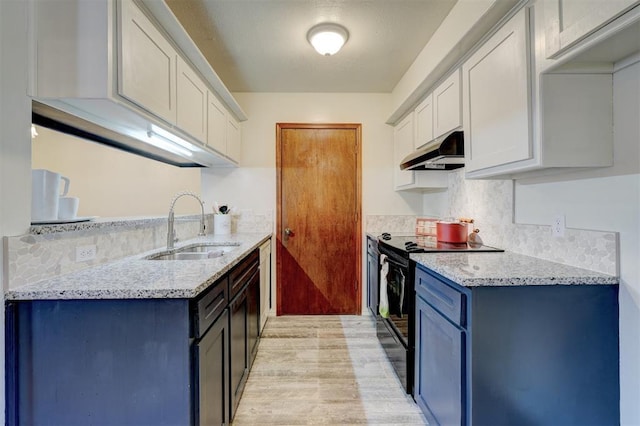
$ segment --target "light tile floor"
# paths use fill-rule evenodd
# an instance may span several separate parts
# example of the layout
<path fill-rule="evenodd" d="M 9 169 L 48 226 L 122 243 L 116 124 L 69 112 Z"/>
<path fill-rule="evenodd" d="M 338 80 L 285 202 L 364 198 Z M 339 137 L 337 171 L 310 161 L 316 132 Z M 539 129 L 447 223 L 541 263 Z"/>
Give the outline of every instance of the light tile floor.
<path fill-rule="evenodd" d="M 374 321 L 368 316 L 290 316 L 269 318 L 261 340 L 257 356 L 248 380 L 234 420 L 233 425 L 302 425 L 311 424 L 334 425 L 426 425 L 426 421 L 410 396 L 405 394 L 376 337 Z"/>

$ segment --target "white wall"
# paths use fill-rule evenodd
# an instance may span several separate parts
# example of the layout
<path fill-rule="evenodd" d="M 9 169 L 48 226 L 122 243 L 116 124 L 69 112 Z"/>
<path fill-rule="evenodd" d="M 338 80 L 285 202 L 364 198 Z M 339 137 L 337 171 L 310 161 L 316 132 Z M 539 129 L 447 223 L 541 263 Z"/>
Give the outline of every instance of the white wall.
<path fill-rule="evenodd" d="M 168 214 L 170 201 L 177 192 L 186 190 L 200 194 L 200 168 L 181 168 L 127 153 L 117 149 L 38 126 L 38 136 L 33 140 L 32 165 L 33 169 L 48 169 L 62 174 L 70 179 L 69 196 L 80 197 L 78 216 L 122 217 L 127 216 L 162 216 Z M 200 213 L 200 206 L 195 199 L 188 198 L 176 203 L 176 212 L 180 214 L 193 213 Z"/>
<path fill-rule="evenodd" d="M 554 214 L 564 214 L 566 218 L 566 227 L 620 232 L 620 334 L 621 425 L 640 425 L 640 252 L 640 62 L 614 73 L 614 167 L 516 183 L 515 193 L 516 219 L 517 223 L 550 224 Z"/>
<path fill-rule="evenodd" d="M 26 11 L 27 1 L 0 1 L 0 236 L 20 234 L 28 230 L 30 203 L 30 131 L 31 105 L 27 95 L 27 26 Z M 4 349 L 4 313 L 0 320 L 0 373 L 2 378 L 0 384 L 0 424 L 5 424 Z M 2 301 L 4 305 L 4 289 L 5 285 L 2 262 L 0 262 L 0 280 L 2 280 Z M 0 259 L 3 259 L 3 248 L 0 244 Z"/>

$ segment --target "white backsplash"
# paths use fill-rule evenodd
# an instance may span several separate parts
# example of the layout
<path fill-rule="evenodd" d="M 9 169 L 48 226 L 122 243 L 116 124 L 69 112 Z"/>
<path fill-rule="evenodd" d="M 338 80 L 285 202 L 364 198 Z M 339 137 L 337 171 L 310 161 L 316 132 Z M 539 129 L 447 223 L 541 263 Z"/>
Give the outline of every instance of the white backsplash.
<path fill-rule="evenodd" d="M 245 209 L 232 214 L 232 232 L 245 233 L 268 232 L 273 232 L 274 226 L 274 215 L 273 210 L 269 210 L 260 212 L 255 212 L 249 209 Z"/>
<path fill-rule="evenodd" d="M 151 250 L 166 247 L 167 237 L 167 218 L 122 218 L 114 220 L 104 219 L 98 221 L 64 225 L 32 227 L 30 234 L 12 237 L 5 237 L 4 242 L 8 261 L 5 270 L 5 281 L 10 289 L 41 280 L 73 272 Z M 232 215 L 232 233 L 273 232 L 273 212 L 255 214 L 251 210 Z M 176 235 L 181 241 L 196 237 L 199 231 L 200 215 L 176 216 L 175 225 Z M 96 259 L 76 263 L 76 246 L 96 245 Z M 213 231 L 213 214 L 207 214 L 206 219 L 207 234 Z"/>
<path fill-rule="evenodd" d="M 381 234 L 382 232 L 386 232 L 394 234 L 410 234 L 415 233 L 416 220 L 417 216 L 411 215 L 404 216 L 382 215 L 368 215 L 365 219 L 365 232 L 375 235 Z"/>
<path fill-rule="evenodd" d="M 449 208 L 444 215 L 454 217 L 471 217 L 475 219 L 474 227 L 480 229 L 480 235 L 485 244 L 522 254 L 613 275 L 618 275 L 618 233 L 573 229 L 566 229 L 564 237 L 552 237 L 550 226 L 518 224 L 514 224 L 514 182 L 510 180 L 465 180 L 464 169 L 449 173 Z"/>
<path fill-rule="evenodd" d="M 514 180 L 465 180 L 464 169 L 449 173 L 449 188 L 447 192 L 448 201 L 443 211 L 443 217 L 470 217 L 474 219 L 474 227 L 480 230 L 479 234 L 485 244 L 521 254 L 612 275 L 619 275 L 618 256 L 619 238 L 618 233 L 566 228 L 564 237 L 552 237 L 550 226 L 521 224 L 514 224 Z M 395 234 L 414 234 L 416 216 L 370 215 L 366 217 L 365 232 L 375 235 L 384 232 Z"/>

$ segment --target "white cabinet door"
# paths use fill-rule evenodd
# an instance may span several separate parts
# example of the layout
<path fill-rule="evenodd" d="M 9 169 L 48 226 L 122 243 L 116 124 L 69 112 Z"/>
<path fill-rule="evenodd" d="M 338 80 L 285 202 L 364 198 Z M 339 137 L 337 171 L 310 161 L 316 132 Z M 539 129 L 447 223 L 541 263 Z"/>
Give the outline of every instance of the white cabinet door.
<path fill-rule="evenodd" d="M 226 144 L 227 156 L 238 163 L 240 162 L 242 148 L 241 145 L 241 132 L 239 123 L 229 114 L 227 114 L 226 139 Z"/>
<path fill-rule="evenodd" d="M 176 123 L 176 64 L 177 54 L 172 46 L 156 28 L 153 24 L 131 0 L 124 0 L 119 3 L 120 15 L 119 52 L 120 58 L 119 65 L 118 88 L 119 94 L 159 117 L 172 124 Z"/>
<path fill-rule="evenodd" d="M 427 143 L 434 139 L 433 118 L 433 95 L 429 93 L 429 96 L 417 106 L 414 112 L 416 124 L 416 135 L 413 148 L 418 149 Z"/>
<path fill-rule="evenodd" d="M 394 161 L 393 165 L 394 171 L 394 181 L 396 189 L 403 186 L 414 184 L 414 172 L 400 170 L 400 161 L 414 150 L 414 129 L 413 112 L 394 128 Z"/>
<path fill-rule="evenodd" d="M 177 126 L 184 131 L 203 143 L 207 143 L 207 88 L 205 84 L 202 80 L 182 58 L 178 55 L 177 62 Z"/>
<path fill-rule="evenodd" d="M 450 76 L 434 90 L 433 95 L 434 113 L 433 111 L 434 129 L 434 137 L 439 137 L 461 126 L 460 78 L 460 72 L 458 68 L 454 73 Z"/>
<path fill-rule="evenodd" d="M 463 94 L 465 141 L 465 167 L 468 172 L 527 159 L 533 156 L 530 113 L 530 81 L 528 8 L 523 8 L 499 30 L 463 64 Z"/>
<path fill-rule="evenodd" d="M 260 246 L 260 323 L 260 331 L 261 333 L 267 320 L 268 314 L 270 307 L 270 295 L 271 273 L 271 240 L 269 240 Z"/>
<path fill-rule="evenodd" d="M 227 124 L 226 113 L 225 109 L 217 98 L 212 92 L 208 91 L 207 98 L 207 142 L 208 146 L 223 154 L 226 154 L 227 148 L 226 136 Z"/>
<path fill-rule="evenodd" d="M 560 54 L 590 34 L 631 8 L 640 5 L 640 0 L 545 0 L 545 41 L 546 57 L 553 58 Z"/>

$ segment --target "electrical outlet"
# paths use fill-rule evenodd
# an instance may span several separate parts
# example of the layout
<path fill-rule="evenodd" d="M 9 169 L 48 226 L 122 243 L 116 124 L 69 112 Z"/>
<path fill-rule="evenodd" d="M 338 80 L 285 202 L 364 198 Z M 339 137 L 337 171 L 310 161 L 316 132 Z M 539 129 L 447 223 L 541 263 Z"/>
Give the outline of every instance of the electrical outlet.
<path fill-rule="evenodd" d="M 555 237 L 564 237 L 565 233 L 565 216 L 561 214 L 554 216 L 553 221 L 551 226 L 552 234 Z"/>
<path fill-rule="evenodd" d="M 87 261 L 95 259 L 96 255 L 96 245 L 87 245 L 85 246 L 80 246 L 76 247 L 76 262 L 80 262 Z"/>

